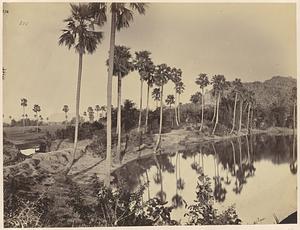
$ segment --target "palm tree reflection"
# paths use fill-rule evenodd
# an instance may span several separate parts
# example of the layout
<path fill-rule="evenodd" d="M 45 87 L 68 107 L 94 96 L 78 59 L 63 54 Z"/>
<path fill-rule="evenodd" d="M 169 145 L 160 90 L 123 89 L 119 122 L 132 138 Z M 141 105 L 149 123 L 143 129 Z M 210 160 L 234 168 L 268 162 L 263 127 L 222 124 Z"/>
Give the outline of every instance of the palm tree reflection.
<path fill-rule="evenodd" d="M 165 202 L 166 200 L 166 194 L 163 190 L 163 183 L 162 170 L 160 165 L 157 159 L 156 155 L 155 154 L 154 159 L 157 167 L 157 171 L 153 178 L 155 183 L 161 185 L 160 190 L 156 195 L 162 202 Z"/>
<path fill-rule="evenodd" d="M 179 153 L 177 151 L 176 156 L 176 168 L 175 166 L 176 174 L 175 172 L 176 178 L 176 193 L 172 198 L 172 203 L 174 208 L 182 207 L 183 205 L 183 198 L 182 196 L 178 194 L 178 190 L 180 190 L 184 188 L 184 183 L 182 179 L 181 181 L 180 174 L 180 160 L 178 160 Z M 179 171 L 179 180 L 177 171 L 178 172 Z M 178 170 L 178 166 L 179 166 L 179 170 Z M 179 165 L 178 164 L 179 161 Z"/>
<path fill-rule="evenodd" d="M 292 153 L 292 160 L 290 164 L 290 170 L 293 175 L 297 174 L 297 166 L 296 151 L 296 136 L 294 133 L 293 138 Z"/>
<path fill-rule="evenodd" d="M 212 142 L 212 146 L 214 153 L 214 160 L 215 172 L 214 183 L 215 181 L 214 194 L 215 200 L 218 202 L 223 202 L 225 200 L 227 191 L 226 190 L 222 185 L 222 181 L 223 179 L 219 174 L 219 165 L 217 161 L 217 155 L 214 144 Z"/>

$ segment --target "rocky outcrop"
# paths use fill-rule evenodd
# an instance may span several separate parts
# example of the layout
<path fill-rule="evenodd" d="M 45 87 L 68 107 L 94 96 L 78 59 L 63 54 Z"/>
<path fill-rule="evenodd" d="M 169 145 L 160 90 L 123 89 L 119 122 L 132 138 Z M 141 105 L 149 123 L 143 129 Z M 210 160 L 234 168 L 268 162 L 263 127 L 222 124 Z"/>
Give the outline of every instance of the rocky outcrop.
<path fill-rule="evenodd" d="M 4 139 L 3 142 L 3 165 L 6 166 L 10 165 L 23 161 L 27 157 L 22 154 L 21 153 L 19 149 L 17 149 L 15 145 L 8 141 L 9 140 Z"/>

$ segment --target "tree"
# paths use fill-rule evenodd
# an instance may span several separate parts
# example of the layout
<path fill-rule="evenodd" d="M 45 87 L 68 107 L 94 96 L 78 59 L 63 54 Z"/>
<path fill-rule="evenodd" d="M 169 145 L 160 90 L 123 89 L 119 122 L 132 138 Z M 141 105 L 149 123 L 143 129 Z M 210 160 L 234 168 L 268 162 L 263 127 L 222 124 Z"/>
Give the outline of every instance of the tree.
<path fill-rule="evenodd" d="M 152 97 L 156 103 L 156 108 L 158 108 L 158 101 L 160 101 L 160 89 L 158 88 L 154 88 L 152 92 Z"/>
<path fill-rule="evenodd" d="M 117 162 L 119 162 L 121 158 L 120 154 L 121 150 L 121 135 L 122 131 L 121 112 L 121 98 L 122 82 L 122 78 L 123 78 L 128 75 L 132 70 L 133 72 L 134 66 L 132 61 L 132 57 L 130 53 L 130 48 L 123 46 L 116 46 L 114 50 L 115 50 L 114 54 L 115 56 L 113 70 L 113 75 L 117 77 L 118 77 L 118 104 L 117 125 L 118 138 L 117 151 L 117 155 L 116 153 Z M 107 64 L 109 64 L 108 62 L 107 60 Z"/>
<path fill-rule="evenodd" d="M 163 86 L 167 83 L 170 78 L 171 70 L 172 69 L 165 64 L 161 64 L 157 66 L 155 70 L 155 75 L 154 80 L 155 78 L 155 84 L 160 87 L 160 119 L 159 132 L 159 136 L 157 141 L 156 148 L 157 149 L 161 141 L 162 126 L 163 112 Z"/>
<path fill-rule="evenodd" d="M 96 105 L 95 108 L 95 110 L 97 114 L 97 119 L 99 119 L 99 113 L 101 110 L 100 106 L 98 105 Z"/>
<path fill-rule="evenodd" d="M 82 71 L 82 65 L 83 55 L 87 53 L 92 54 L 96 50 L 97 46 L 101 41 L 103 37 L 103 32 L 98 31 L 94 31 L 90 29 L 93 25 L 93 15 L 91 10 L 88 4 L 83 4 L 81 3 L 77 5 L 75 4 L 70 4 L 71 8 L 71 16 L 63 21 L 67 23 L 66 28 L 62 30 L 63 32 L 59 39 L 59 45 L 66 45 L 70 50 L 73 46 L 75 50 L 79 55 L 78 74 L 77 82 L 76 99 L 76 116 L 74 142 L 73 154 L 73 158 L 71 162 L 70 167 L 65 172 L 68 173 L 75 159 L 75 155 L 77 146 L 78 136 L 79 116 L 80 94 Z M 103 19 L 98 18 L 98 22 L 103 21 Z"/>
<path fill-rule="evenodd" d="M 296 132 L 296 113 L 297 97 L 297 88 L 295 87 L 293 87 L 292 92 L 291 98 L 293 105 L 293 133 L 295 136 Z"/>
<path fill-rule="evenodd" d="M 176 84 L 175 88 L 176 86 L 176 92 L 178 95 L 178 106 L 177 110 L 178 114 L 178 120 L 180 124 L 181 121 L 180 106 L 181 104 L 180 99 L 180 95 L 184 92 L 185 88 L 185 86 L 183 82 L 181 81 L 180 81 Z"/>
<path fill-rule="evenodd" d="M 26 98 L 22 98 L 21 101 L 21 105 L 23 108 L 22 120 L 23 122 L 23 132 L 25 132 L 25 107 L 27 107 L 27 99 Z"/>
<path fill-rule="evenodd" d="M 242 125 L 242 121 L 243 107 L 243 103 L 245 99 L 246 94 L 246 90 L 243 86 L 241 89 L 240 87 L 239 96 L 239 109 L 240 107 L 239 116 L 239 124 L 238 133 L 242 132 L 241 131 Z"/>
<path fill-rule="evenodd" d="M 89 121 L 91 124 L 94 120 L 94 111 L 92 107 L 90 105 L 87 109 L 88 117 L 89 117 Z"/>
<path fill-rule="evenodd" d="M 173 125 L 173 120 L 171 114 L 171 107 L 174 103 L 175 105 L 175 99 L 174 95 L 168 95 L 165 101 L 168 106 L 169 104 L 170 110 L 170 121 L 172 121 L 172 127 Z M 176 111 L 175 112 L 176 114 Z"/>
<path fill-rule="evenodd" d="M 101 106 L 100 109 L 102 116 L 103 116 L 103 113 L 107 112 L 106 111 L 106 106 Z M 104 115 L 104 117 L 106 117 L 106 115 Z"/>
<path fill-rule="evenodd" d="M 65 123 L 67 126 L 68 119 L 68 115 L 67 114 L 69 110 L 69 109 L 68 105 L 64 105 L 62 110 L 65 114 Z"/>
<path fill-rule="evenodd" d="M 175 88 L 175 101 L 174 105 L 175 104 L 174 108 L 175 112 L 175 120 L 178 127 L 179 124 L 179 120 L 177 110 L 177 92 L 180 91 L 179 88 L 179 83 L 181 83 L 182 74 L 182 70 L 180 69 L 173 68 L 172 71 L 172 79 L 171 79 L 172 81 L 175 85 L 174 90 Z"/>
<path fill-rule="evenodd" d="M 34 115 L 36 118 L 36 130 L 38 133 L 38 114 L 41 110 L 40 106 L 36 104 L 35 104 L 33 108 L 33 112 L 35 112 L 35 115 Z"/>
<path fill-rule="evenodd" d="M 116 30 L 119 31 L 123 28 L 129 27 L 131 21 L 133 21 L 133 11 L 136 11 L 140 14 L 145 14 L 146 3 L 135 3 L 110 3 L 111 19 L 111 25 L 110 40 L 108 68 L 107 93 L 107 145 L 106 152 L 107 150 L 106 159 L 106 163 L 107 177 L 105 181 L 105 185 L 108 186 L 110 185 L 110 179 L 111 157 L 111 115 L 112 93 L 112 80 L 114 64 L 115 50 L 115 38 Z M 99 25 L 103 25 L 106 20 L 106 11 L 107 5 L 104 3 L 90 3 L 91 7 L 93 10 L 95 21 L 95 23 Z"/>
<path fill-rule="evenodd" d="M 250 126 L 250 116 L 251 110 L 255 100 L 254 95 L 255 95 L 253 91 L 249 90 L 247 90 L 246 93 L 245 97 L 246 99 L 248 111 L 247 114 L 247 125 L 246 127 L 248 135 L 250 132 L 251 127 Z"/>
<path fill-rule="evenodd" d="M 214 127 L 212 133 L 213 136 L 214 134 L 218 123 L 219 117 L 219 108 L 221 97 L 221 96 L 226 88 L 228 87 L 228 83 L 227 83 L 225 78 L 224 75 L 216 75 L 212 77 L 213 91 L 216 96 L 217 95 L 216 113 L 216 119 Z"/>
<path fill-rule="evenodd" d="M 195 83 L 199 86 L 202 92 L 201 91 L 202 95 L 201 97 L 202 99 L 202 104 L 201 108 L 202 106 L 201 113 L 201 122 L 200 131 L 202 130 L 204 117 L 204 88 L 208 86 L 209 84 L 209 82 L 207 74 L 203 73 L 200 73 L 197 78 Z"/>
<path fill-rule="evenodd" d="M 84 119 L 84 121 L 87 116 L 87 112 L 85 110 L 83 113 Z"/>
<path fill-rule="evenodd" d="M 241 81 L 241 80 L 236 78 L 234 82 L 233 80 L 232 86 L 233 85 L 232 91 L 235 95 L 234 108 L 233 113 L 233 117 L 232 128 L 230 132 L 231 135 L 234 130 L 235 126 L 236 114 L 236 107 L 239 91 L 240 93 L 242 86 L 243 88 Z"/>
<path fill-rule="evenodd" d="M 138 128 L 138 132 L 140 132 L 141 125 L 142 109 L 142 105 L 143 99 L 142 95 L 143 91 L 143 82 L 148 80 L 152 73 L 151 69 L 153 65 L 153 62 L 151 61 L 150 54 L 152 54 L 148 51 L 140 51 L 135 53 L 135 61 L 134 65 L 135 69 L 139 72 L 140 78 L 140 83 L 141 81 L 140 88 L 140 108 L 139 115 Z M 148 86 L 148 92 L 149 90 L 149 84 Z"/>

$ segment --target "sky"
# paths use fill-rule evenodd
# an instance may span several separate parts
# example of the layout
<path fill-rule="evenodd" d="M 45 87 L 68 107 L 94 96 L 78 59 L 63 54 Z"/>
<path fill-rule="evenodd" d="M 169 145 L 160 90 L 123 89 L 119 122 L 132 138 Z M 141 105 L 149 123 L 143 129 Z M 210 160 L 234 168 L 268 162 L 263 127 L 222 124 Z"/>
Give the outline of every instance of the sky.
<path fill-rule="evenodd" d="M 186 90 L 180 98 L 183 103 L 189 102 L 190 96 L 198 90 L 195 80 L 199 73 L 206 73 L 210 76 L 217 74 L 223 74 L 227 80 L 233 80 L 240 77 L 244 82 L 255 81 L 263 81 L 277 75 L 296 77 L 296 3 L 151 3 L 147 8 L 146 15 L 136 15 L 130 27 L 116 33 L 116 44 L 130 47 L 133 55 L 135 51 L 147 50 L 151 52 L 151 56 L 155 64 L 165 63 L 172 67 L 181 68 L 183 72 L 183 81 L 186 86 Z M 58 39 L 64 26 L 63 20 L 70 15 L 70 6 L 66 3 L 6 3 L 3 8 L 9 12 L 4 14 L 3 23 L 3 66 L 7 69 L 5 78 L 3 82 L 3 105 L 4 121 L 8 121 L 9 116 L 19 120 L 23 111 L 20 105 L 20 99 L 24 97 L 28 99 L 27 113 L 32 119 L 33 115 L 32 109 L 34 104 L 39 104 L 41 108 L 41 115 L 51 120 L 64 119 L 62 109 L 65 104 L 69 105 L 71 115 L 75 113 L 75 102 L 78 61 L 78 55 L 74 50 L 58 45 Z M 83 70 L 81 90 L 80 113 L 86 110 L 88 106 L 106 105 L 106 97 L 107 68 L 105 62 L 108 57 L 110 25 L 109 20 L 101 29 L 104 33 L 104 39 L 93 55 L 83 55 Z M 138 72 L 132 72 L 122 80 L 122 100 L 129 99 L 134 101 L 138 106 L 140 82 Z M 174 93 L 173 84 L 169 82 L 164 91 L 165 96 Z M 116 105 L 116 90 L 117 82 L 114 76 L 113 83 L 113 104 Z M 150 99 L 150 106 L 154 109 L 155 103 Z M 146 100 L 146 87 L 144 93 L 144 107 Z"/>

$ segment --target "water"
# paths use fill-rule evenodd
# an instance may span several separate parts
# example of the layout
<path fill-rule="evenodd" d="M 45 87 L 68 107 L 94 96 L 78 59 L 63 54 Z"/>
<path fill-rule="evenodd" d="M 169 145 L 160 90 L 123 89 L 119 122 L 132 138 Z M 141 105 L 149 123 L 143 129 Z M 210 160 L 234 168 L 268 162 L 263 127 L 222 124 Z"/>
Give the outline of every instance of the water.
<path fill-rule="evenodd" d="M 179 195 L 190 205 L 196 198 L 196 188 L 200 169 L 211 178 L 212 186 L 216 202 L 214 206 L 220 210 L 223 210 L 231 205 L 235 205 L 236 211 L 243 224 L 251 224 L 255 223 L 266 224 L 270 224 L 275 223 L 274 214 L 280 221 L 297 210 L 296 145 L 296 139 L 291 136 L 254 135 L 249 137 L 243 137 L 224 141 L 217 143 L 211 143 L 190 145 L 182 152 L 169 153 L 165 148 L 164 153 L 156 158 L 152 157 L 148 159 L 141 159 L 125 166 L 116 173 L 116 178 L 125 180 L 129 190 L 135 190 L 139 184 L 145 184 L 149 179 L 149 187 L 144 191 L 143 199 L 146 200 L 155 196 L 159 196 L 172 204 L 172 198 Z M 172 211 L 172 218 L 185 222 L 184 213 L 187 211 L 183 205 L 179 204 L 177 208 Z"/>

